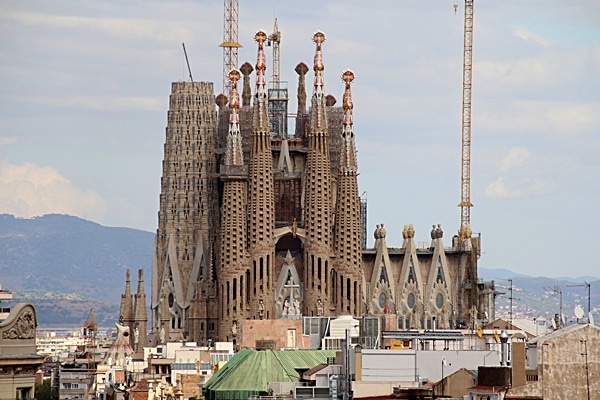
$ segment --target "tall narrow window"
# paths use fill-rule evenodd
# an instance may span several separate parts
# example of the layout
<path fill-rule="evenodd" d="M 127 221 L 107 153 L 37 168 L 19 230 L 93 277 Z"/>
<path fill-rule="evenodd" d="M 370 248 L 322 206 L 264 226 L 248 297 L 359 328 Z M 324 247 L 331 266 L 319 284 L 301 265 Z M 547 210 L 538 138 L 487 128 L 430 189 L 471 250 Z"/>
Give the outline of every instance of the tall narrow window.
<path fill-rule="evenodd" d="M 415 275 L 414 266 L 410 265 L 412 266 L 409 266 L 408 280 L 407 278 L 408 283 L 415 283 Z"/>

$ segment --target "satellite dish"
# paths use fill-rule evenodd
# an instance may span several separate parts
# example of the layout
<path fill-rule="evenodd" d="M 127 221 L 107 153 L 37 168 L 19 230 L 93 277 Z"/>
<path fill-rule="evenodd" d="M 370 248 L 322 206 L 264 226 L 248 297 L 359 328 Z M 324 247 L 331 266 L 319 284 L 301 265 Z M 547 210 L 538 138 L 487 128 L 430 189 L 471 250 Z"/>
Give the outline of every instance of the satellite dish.
<path fill-rule="evenodd" d="M 551 323 L 554 331 L 555 329 L 556 331 L 557 327 L 556 322 L 554 318 L 552 320 L 551 318 Z"/>
<path fill-rule="evenodd" d="M 584 314 L 584 311 L 582 306 L 580 305 L 576 305 L 574 310 L 574 314 L 575 316 L 578 320 L 583 318 Z"/>
<path fill-rule="evenodd" d="M 595 324 L 594 322 L 594 318 L 591 312 L 588 314 L 589 322 L 590 325 L 594 325 Z"/>

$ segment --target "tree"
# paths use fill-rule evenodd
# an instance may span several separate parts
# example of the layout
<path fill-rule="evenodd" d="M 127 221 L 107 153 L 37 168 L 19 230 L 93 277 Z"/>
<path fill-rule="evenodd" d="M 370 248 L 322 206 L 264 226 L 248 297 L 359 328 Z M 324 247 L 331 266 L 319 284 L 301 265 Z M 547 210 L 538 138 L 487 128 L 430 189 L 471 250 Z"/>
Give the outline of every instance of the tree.
<path fill-rule="evenodd" d="M 51 379 L 44 379 L 42 383 L 35 386 L 35 396 L 37 400 L 52 400 Z"/>

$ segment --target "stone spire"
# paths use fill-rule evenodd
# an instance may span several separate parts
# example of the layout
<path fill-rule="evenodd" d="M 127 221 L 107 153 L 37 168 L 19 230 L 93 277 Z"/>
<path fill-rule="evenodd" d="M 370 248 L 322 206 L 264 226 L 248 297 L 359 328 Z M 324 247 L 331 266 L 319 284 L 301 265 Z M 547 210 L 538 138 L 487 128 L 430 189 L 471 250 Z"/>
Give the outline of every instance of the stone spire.
<path fill-rule="evenodd" d="M 124 325 L 129 326 L 131 325 L 134 317 L 133 312 L 134 311 L 133 304 L 133 297 L 131 292 L 130 277 L 130 271 L 128 268 L 126 271 L 126 278 L 125 293 L 121 295 L 119 322 Z"/>
<path fill-rule="evenodd" d="M 229 79 L 231 83 L 230 99 L 229 104 L 230 109 L 229 126 L 224 164 L 229 166 L 236 165 L 243 165 L 243 156 L 242 143 L 239 122 L 239 103 L 240 97 L 237 88 L 237 83 L 240 78 L 240 71 L 233 69 L 229 74 Z"/>
<path fill-rule="evenodd" d="M 176 321 L 172 330 L 180 335 L 188 324 L 190 298 L 187 293 L 193 293 L 196 281 L 203 281 L 207 286 L 214 285 L 212 262 L 214 250 L 202 243 L 216 243 L 219 221 L 218 204 L 219 200 L 216 173 L 216 150 L 217 116 L 213 84 L 209 82 L 173 82 L 171 89 L 162 168 L 158 221 L 153 259 L 157 261 L 153 268 L 152 291 L 152 327 L 160 327 L 158 300 L 173 293 L 173 301 L 169 308 Z M 171 277 L 169 293 L 163 293 L 162 279 Z"/>
<path fill-rule="evenodd" d="M 168 342 L 170 338 L 171 315 L 170 310 L 171 304 L 173 304 L 173 299 L 174 297 L 172 293 L 170 293 L 169 282 L 166 277 L 162 282 L 162 287 L 161 296 L 158 307 L 158 316 L 159 322 L 158 327 L 158 344 L 164 344 Z"/>
<path fill-rule="evenodd" d="M 324 66 L 322 56 L 322 44 L 326 41 L 325 33 L 318 31 L 313 34 L 313 41 L 316 45 L 316 50 L 314 58 L 314 64 L 313 68 L 314 72 L 314 82 L 312 99 L 311 103 L 310 128 L 311 134 L 323 135 L 327 135 L 327 120 L 325 110 L 326 104 L 324 90 Z"/>
<path fill-rule="evenodd" d="M 295 70 L 299 77 L 298 78 L 297 98 L 298 100 L 298 112 L 297 110 L 298 115 L 302 114 L 306 114 L 306 102 L 307 94 L 306 96 L 305 76 L 308 71 L 308 67 L 305 63 L 301 62 L 296 66 Z"/>
<path fill-rule="evenodd" d="M 144 288 L 144 278 L 143 269 L 138 269 L 138 285 L 137 292 L 134 297 L 135 300 L 134 305 L 133 342 L 134 343 L 133 347 L 136 352 L 136 355 L 143 355 L 143 347 L 147 345 L 147 327 L 148 317 L 146 303 L 146 296 Z"/>
<path fill-rule="evenodd" d="M 243 76 L 243 81 L 242 102 L 242 106 L 251 106 L 251 94 L 250 75 L 254 70 L 251 64 L 246 62 L 239 68 Z"/>
<path fill-rule="evenodd" d="M 351 281 L 351 292 L 344 295 L 344 306 L 338 312 L 356 315 L 361 315 L 363 302 L 362 295 L 362 261 L 360 211 L 360 201 L 358 189 L 356 151 L 353 127 L 353 106 L 351 90 L 351 84 L 354 79 L 354 72 L 345 69 L 341 77 L 346 86 L 342 101 L 343 105 L 342 147 L 341 148 L 338 183 L 338 191 L 336 209 L 335 240 L 336 266 L 338 271 Z"/>
<path fill-rule="evenodd" d="M 266 81 L 266 57 L 264 51 L 264 43 L 267 39 L 267 36 L 265 32 L 261 30 L 256 33 L 254 38 L 258 45 L 257 63 L 255 68 L 256 72 L 256 89 L 254 107 L 253 130 L 253 134 L 266 132 L 268 134 L 270 130 L 268 114 L 268 97 Z"/>
<path fill-rule="evenodd" d="M 265 293 L 271 293 L 274 277 L 273 263 L 274 255 L 274 198 L 273 161 L 268 113 L 268 99 L 266 87 L 266 60 L 263 46 L 268 37 L 264 31 L 258 31 L 255 35 L 255 40 L 258 44 L 256 71 L 256 86 L 249 166 L 248 211 L 248 249 L 250 256 L 254 283 L 257 287 L 248 296 L 251 302 L 255 307 L 264 295 L 264 306 L 267 318 L 273 313 L 274 303 L 272 296 L 265 296 Z"/>
<path fill-rule="evenodd" d="M 225 158 L 221 170 L 221 179 L 223 183 L 223 201 L 221 217 L 221 252 L 218 275 L 224 292 L 220 299 L 222 303 L 219 329 L 222 336 L 226 336 L 236 319 L 243 318 L 246 311 L 248 296 L 240 294 L 247 289 L 242 286 L 244 277 L 249 270 L 246 265 L 247 257 L 246 253 L 247 215 L 247 195 L 246 191 L 247 169 L 244 165 L 241 135 L 239 121 L 239 95 L 237 85 L 240 78 L 240 72 L 234 69 L 229 72 L 230 88 L 230 118 Z"/>
<path fill-rule="evenodd" d="M 305 224 L 306 234 L 305 249 L 306 253 L 304 273 L 304 282 L 314 282 L 316 290 L 308 292 L 304 304 L 317 304 L 320 299 L 327 310 L 329 306 L 325 288 L 335 283 L 329 281 L 331 277 L 332 235 L 332 205 L 331 184 L 331 172 L 328 139 L 327 120 L 323 82 L 323 74 L 324 68 L 321 50 L 326 35 L 319 31 L 313 35 L 313 40 L 316 45 L 316 53 L 314 59 L 314 88 L 311 102 L 310 119 L 310 130 L 308 134 L 308 148 L 306 165 L 305 204 Z M 332 285 L 331 287 L 330 293 L 334 290 Z"/>
<path fill-rule="evenodd" d="M 345 84 L 345 90 L 342 101 L 344 114 L 343 118 L 341 162 L 340 169 L 343 176 L 349 175 L 356 177 L 357 171 L 356 149 L 353 126 L 353 105 L 351 89 L 351 84 L 353 81 L 355 76 L 353 72 L 347 69 L 342 73 L 342 80 Z"/>
<path fill-rule="evenodd" d="M 306 114 L 306 100 L 307 98 L 305 82 L 305 76 L 308 71 L 308 67 L 305 63 L 301 62 L 296 66 L 295 70 L 298 75 L 298 82 L 297 93 L 298 107 L 296 120 L 295 135 L 298 139 L 299 138 L 303 137 L 305 133 L 305 127 L 307 124 L 308 118 Z"/>

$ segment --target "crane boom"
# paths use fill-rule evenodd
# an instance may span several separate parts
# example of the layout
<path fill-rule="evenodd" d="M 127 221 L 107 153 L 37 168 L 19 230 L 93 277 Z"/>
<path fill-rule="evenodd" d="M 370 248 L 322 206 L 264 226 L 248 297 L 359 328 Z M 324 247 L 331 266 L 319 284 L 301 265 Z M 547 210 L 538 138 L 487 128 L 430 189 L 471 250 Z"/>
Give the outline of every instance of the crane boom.
<path fill-rule="evenodd" d="M 182 45 L 185 57 L 188 70 L 189 73 L 190 81 L 193 82 L 193 79 L 191 70 L 185 45 L 183 42 Z"/>
<path fill-rule="evenodd" d="M 473 32 L 474 0 L 465 0 L 464 21 L 463 76 L 462 111 L 462 140 L 461 177 L 461 202 L 458 204 L 461 208 L 461 238 L 465 238 L 467 230 L 470 230 L 470 209 L 473 205 L 470 198 L 470 190 L 471 150 L 471 105 L 472 83 L 472 62 Z"/>
<path fill-rule="evenodd" d="M 242 47 L 238 42 L 238 26 L 239 4 L 239 0 L 224 0 L 224 18 L 223 41 L 219 46 L 223 48 L 223 93 L 228 96 L 231 83 L 228 78 L 229 72 L 233 69 L 237 69 L 238 65 L 238 48 Z"/>

